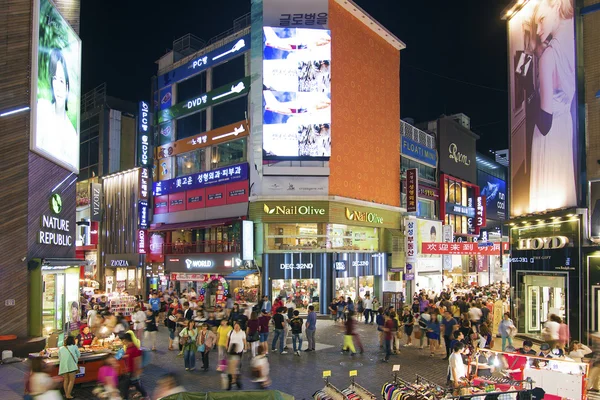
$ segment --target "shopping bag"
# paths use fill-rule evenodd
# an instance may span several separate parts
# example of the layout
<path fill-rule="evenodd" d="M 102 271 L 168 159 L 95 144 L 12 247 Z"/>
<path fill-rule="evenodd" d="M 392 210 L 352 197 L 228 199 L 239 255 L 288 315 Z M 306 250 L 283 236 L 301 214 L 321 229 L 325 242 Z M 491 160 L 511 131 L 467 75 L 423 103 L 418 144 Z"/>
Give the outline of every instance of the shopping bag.
<path fill-rule="evenodd" d="M 414 335 L 415 339 L 420 340 L 422 336 L 422 331 L 421 329 L 417 329 L 414 331 Z"/>

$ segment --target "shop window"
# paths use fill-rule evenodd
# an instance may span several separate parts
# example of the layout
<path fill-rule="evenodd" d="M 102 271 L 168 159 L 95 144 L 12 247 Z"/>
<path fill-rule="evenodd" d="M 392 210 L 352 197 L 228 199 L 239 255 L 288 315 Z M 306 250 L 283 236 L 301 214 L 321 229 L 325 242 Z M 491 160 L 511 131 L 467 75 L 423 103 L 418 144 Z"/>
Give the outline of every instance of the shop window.
<path fill-rule="evenodd" d="M 418 216 L 433 219 L 435 216 L 435 204 L 433 201 L 427 200 L 423 200 L 419 199 L 418 204 Z"/>
<path fill-rule="evenodd" d="M 302 312 L 307 312 L 308 306 L 313 305 L 315 310 L 319 310 L 320 295 L 320 279 L 272 279 L 272 302 L 274 302 L 277 297 L 280 296 L 284 299 L 291 298 L 296 305 L 296 309 Z"/>
<path fill-rule="evenodd" d="M 417 162 L 405 157 L 401 157 L 401 172 L 404 177 L 407 169 L 416 168 L 418 169 L 418 173 L 419 179 L 433 182 L 437 182 L 437 176 L 436 169 L 432 167 Z"/>
<path fill-rule="evenodd" d="M 206 110 L 201 111 L 186 117 L 178 119 L 176 122 L 176 128 L 177 140 L 182 139 L 197 135 L 206 131 Z"/>
<path fill-rule="evenodd" d="M 247 96 L 242 96 L 242 97 L 217 105 L 212 108 L 212 129 L 218 128 L 241 121 L 246 119 L 248 104 L 248 100 Z"/>
<path fill-rule="evenodd" d="M 447 179 L 445 179 L 444 184 L 445 202 L 449 202 L 449 197 L 450 193 L 449 192 L 449 180 Z"/>
<path fill-rule="evenodd" d="M 345 300 L 349 296 L 353 301 L 357 301 L 357 295 L 364 299 L 364 298 L 367 293 L 371 296 L 373 296 L 374 290 L 374 276 L 362 276 L 358 278 L 352 277 L 339 277 L 335 279 L 336 297 L 344 297 Z"/>
<path fill-rule="evenodd" d="M 237 163 L 246 162 L 247 142 L 246 138 L 241 139 L 235 140 L 230 142 L 222 143 L 212 147 L 211 169 L 214 169 Z"/>
<path fill-rule="evenodd" d="M 307 223 L 300 223 L 298 224 L 268 224 L 267 232 L 267 250 L 272 251 L 288 251 L 292 250 L 301 251 L 337 252 L 335 251 L 379 251 L 379 228 L 350 226 L 341 224 Z"/>
<path fill-rule="evenodd" d="M 463 185 L 462 188 L 462 201 L 460 202 L 463 206 L 467 206 L 469 196 L 468 191 L 468 187 L 465 185 Z"/>
<path fill-rule="evenodd" d="M 183 154 L 176 157 L 177 168 L 176 173 L 177 177 L 188 175 L 204 171 L 205 167 L 206 149 L 201 149 Z"/>

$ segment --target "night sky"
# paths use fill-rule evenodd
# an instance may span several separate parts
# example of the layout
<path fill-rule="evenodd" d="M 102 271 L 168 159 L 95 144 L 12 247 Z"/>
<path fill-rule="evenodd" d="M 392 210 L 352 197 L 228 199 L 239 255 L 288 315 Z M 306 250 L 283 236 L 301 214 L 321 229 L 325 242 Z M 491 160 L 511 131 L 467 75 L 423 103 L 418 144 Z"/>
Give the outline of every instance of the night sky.
<path fill-rule="evenodd" d="M 506 23 L 500 19 L 500 13 L 509 0 L 494 1 L 466 0 L 455 2 L 436 0 L 412 1 L 390 0 L 355 0 L 356 3 L 404 42 L 408 47 L 401 52 L 401 117 L 413 117 L 417 122 L 435 119 L 441 115 L 462 112 L 471 117 L 472 130 L 479 134 L 478 150 L 484 152 L 506 148 L 508 140 L 508 117 Z M 83 93 L 106 81 L 108 95 L 136 102 L 142 99 L 150 100 L 150 78 L 157 73 L 156 61 L 172 47 L 172 41 L 190 32 L 206 41 L 231 27 L 234 19 L 250 11 L 250 0 L 178 0 L 171 2 L 148 0 L 144 2 L 106 0 L 102 1 L 81 1 L 81 36 L 83 43 Z"/>

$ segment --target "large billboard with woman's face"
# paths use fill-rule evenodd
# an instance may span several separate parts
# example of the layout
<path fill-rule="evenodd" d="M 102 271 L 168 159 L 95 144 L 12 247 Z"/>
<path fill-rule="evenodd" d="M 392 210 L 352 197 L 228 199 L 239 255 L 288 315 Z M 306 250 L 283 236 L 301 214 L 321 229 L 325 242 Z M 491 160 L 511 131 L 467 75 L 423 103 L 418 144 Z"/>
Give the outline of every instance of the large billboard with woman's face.
<path fill-rule="evenodd" d="M 521 10 L 512 15 L 508 23 L 509 38 L 510 124 L 511 128 L 510 145 L 511 180 L 511 215 L 516 216 L 528 213 L 575 206 L 578 202 L 578 136 L 576 112 L 576 72 L 574 11 L 573 0 L 533 0 L 526 3 Z"/>
<path fill-rule="evenodd" d="M 32 94 L 31 105 L 32 111 L 31 150 L 75 173 L 79 173 L 79 144 L 80 92 L 81 62 L 81 41 L 74 31 L 49 0 L 38 0 L 34 14 L 34 20 L 32 68 Z"/>

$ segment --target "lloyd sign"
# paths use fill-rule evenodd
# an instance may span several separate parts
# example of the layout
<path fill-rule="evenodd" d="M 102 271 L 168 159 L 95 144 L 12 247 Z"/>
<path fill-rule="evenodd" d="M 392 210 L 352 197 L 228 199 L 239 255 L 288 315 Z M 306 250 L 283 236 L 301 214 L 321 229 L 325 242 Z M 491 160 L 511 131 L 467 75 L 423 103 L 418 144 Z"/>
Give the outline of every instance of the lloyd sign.
<path fill-rule="evenodd" d="M 569 244 L 569 238 L 565 236 L 553 236 L 549 237 L 539 237 L 527 239 L 519 239 L 517 247 L 518 250 L 526 250 L 559 249 L 563 248 Z"/>

